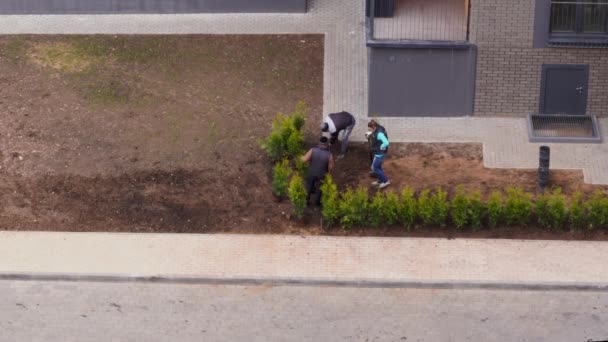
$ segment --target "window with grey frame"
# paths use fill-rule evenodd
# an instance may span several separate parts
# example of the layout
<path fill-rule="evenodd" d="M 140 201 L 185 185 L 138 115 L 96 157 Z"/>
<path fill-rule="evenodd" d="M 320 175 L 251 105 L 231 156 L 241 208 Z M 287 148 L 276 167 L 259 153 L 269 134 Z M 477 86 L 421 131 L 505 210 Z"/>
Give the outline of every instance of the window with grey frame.
<path fill-rule="evenodd" d="M 608 0 L 551 0 L 549 42 L 566 43 L 574 43 L 584 41 L 602 43 L 608 41 Z"/>

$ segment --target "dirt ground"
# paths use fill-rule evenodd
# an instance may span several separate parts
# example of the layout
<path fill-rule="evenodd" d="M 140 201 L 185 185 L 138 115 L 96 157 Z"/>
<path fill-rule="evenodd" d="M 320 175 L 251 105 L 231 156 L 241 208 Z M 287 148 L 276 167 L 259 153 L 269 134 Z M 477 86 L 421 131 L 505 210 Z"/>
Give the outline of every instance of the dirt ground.
<path fill-rule="evenodd" d="M 378 229 L 326 230 L 321 226 L 318 208 L 309 208 L 303 223 L 290 218 L 291 207 L 287 202 L 273 203 L 270 188 L 270 166 L 257 142 L 269 132 L 272 118 L 279 112 L 291 112 L 298 101 L 304 101 L 309 108 L 306 139 L 310 142 L 315 140 L 317 125 L 322 116 L 323 62 L 323 37 L 319 35 L 234 36 L 0 36 L 0 230 L 19 230 L 212 233 L 217 232 L 357 235 L 599 239 L 606 239 L 602 233 L 556 233 L 507 228 L 473 233 L 419 228 L 408 233 L 397 227 Z M 417 189 L 441 186 L 448 190 L 459 184 L 484 193 L 514 185 L 537 192 L 535 170 L 494 170 L 482 168 L 480 144 L 393 144 L 384 167 L 396 192 L 405 184 Z M 367 146 L 362 143 L 352 143 L 348 156 L 337 164 L 335 177 L 340 188 L 369 186 Z M 553 171 L 552 183 L 570 193 L 577 188 L 589 192 L 594 187 L 583 184 L 581 172 Z"/>

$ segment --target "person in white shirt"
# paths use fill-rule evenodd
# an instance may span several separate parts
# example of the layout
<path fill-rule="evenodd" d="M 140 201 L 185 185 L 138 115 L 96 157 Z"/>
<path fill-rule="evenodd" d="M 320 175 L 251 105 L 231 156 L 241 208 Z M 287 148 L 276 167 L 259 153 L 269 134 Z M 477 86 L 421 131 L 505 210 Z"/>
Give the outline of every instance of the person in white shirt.
<path fill-rule="evenodd" d="M 329 114 L 320 125 L 321 132 L 330 132 L 330 143 L 332 146 L 336 142 L 341 131 L 343 131 L 340 153 L 337 158 L 339 159 L 345 156 L 348 149 L 349 137 L 356 123 L 354 116 L 345 111 Z"/>

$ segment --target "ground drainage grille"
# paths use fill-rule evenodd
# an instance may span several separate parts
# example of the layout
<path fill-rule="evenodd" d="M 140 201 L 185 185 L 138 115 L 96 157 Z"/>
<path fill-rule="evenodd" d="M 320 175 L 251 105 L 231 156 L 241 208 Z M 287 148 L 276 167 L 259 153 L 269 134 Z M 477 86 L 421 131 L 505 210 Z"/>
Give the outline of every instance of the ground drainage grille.
<path fill-rule="evenodd" d="M 562 142 L 585 143 L 599 143 L 602 141 L 596 116 L 588 115 L 564 115 L 542 114 L 528 114 L 528 130 L 530 142 Z"/>

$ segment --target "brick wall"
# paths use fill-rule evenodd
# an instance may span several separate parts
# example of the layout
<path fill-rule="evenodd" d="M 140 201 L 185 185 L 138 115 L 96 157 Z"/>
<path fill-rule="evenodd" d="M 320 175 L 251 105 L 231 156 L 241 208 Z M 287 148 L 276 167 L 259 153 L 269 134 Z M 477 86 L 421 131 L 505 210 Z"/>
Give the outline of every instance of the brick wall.
<path fill-rule="evenodd" d="M 492 116 L 500 115 L 519 116 L 538 111 L 540 93 L 542 64 L 588 64 L 590 69 L 587 114 L 608 115 L 608 49 L 578 48 L 533 48 L 535 0 L 477 0 L 472 2 L 471 13 L 470 40 L 478 47 L 476 84 L 475 115 Z"/>

